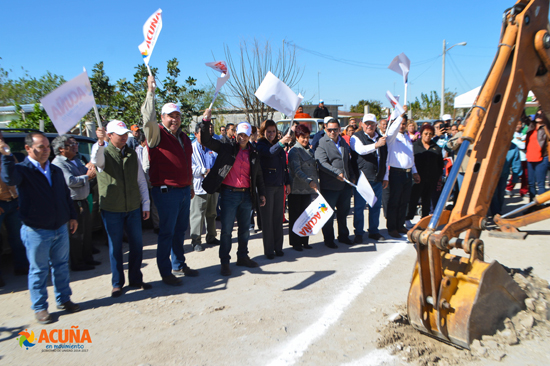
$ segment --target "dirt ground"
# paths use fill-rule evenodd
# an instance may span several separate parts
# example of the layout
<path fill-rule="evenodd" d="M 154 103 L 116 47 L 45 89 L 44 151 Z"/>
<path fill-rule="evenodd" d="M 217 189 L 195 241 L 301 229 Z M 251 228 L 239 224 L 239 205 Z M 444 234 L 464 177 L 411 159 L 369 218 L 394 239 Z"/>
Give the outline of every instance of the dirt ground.
<path fill-rule="evenodd" d="M 156 264 L 156 235 L 150 230 L 144 230 L 144 280 L 153 284 L 153 289 L 146 291 L 127 289 L 121 298 L 110 298 L 110 273 L 107 247 L 98 242 L 101 253 L 95 257 L 103 263 L 91 272 L 71 272 L 72 300 L 80 304 L 82 311 L 73 315 L 56 310 L 51 284 L 48 288 L 50 308 L 56 322 L 48 325 L 37 324 L 34 320 L 25 278 L 12 276 L 10 267 L 2 268 L 7 286 L 0 289 L 0 364 L 13 365 L 325 365 L 395 365 L 410 364 L 467 365 L 550 365 L 548 345 L 550 329 L 542 318 L 533 320 L 532 331 L 525 336 L 518 331 L 518 344 L 502 344 L 500 339 L 486 339 L 475 352 L 459 350 L 418 333 L 403 321 L 392 322 L 388 319 L 395 313 L 406 314 L 405 305 L 416 254 L 414 248 L 405 238 L 376 244 L 366 240 L 364 244 L 349 246 L 340 243 L 337 250 L 323 246 L 322 233 L 310 239 L 314 249 L 298 252 L 289 247 L 285 235 L 284 257 L 268 260 L 263 255 L 261 233 L 253 234 L 249 244 L 250 256 L 260 264 L 260 268 L 250 269 L 231 265 L 234 274 L 228 278 L 219 275 L 218 247 L 206 246 L 205 252 L 193 252 L 187 239 L 185 243 L 187 263 L 201 272 L 198 278 L 183 278 L 183 287 L 171 287 L 161 283 Z M 484 234 L 486 261 L 497 260 L 507 267 L 525 270 L 543 280 L 550 280 L 549 220 L 526 227 L 529 237 L 523 241 L 494 238 Z M 40 334 L 69 329 L 89 332 L 91 343 L 83 343 L 83 349 L 47 349 L 48 344 L 38 341 Z M 34 347 L 20 346 L 21 332 L 35 333 Z M 508 199 L 510 208 L 520 204 L 520 199 Z M 348 228 L 354 227 L 351 214 L 348 218 Z M 494 349 L 503 351 L 497 356 L 488 353 Z M 233 257 L 237 251 L 234 238 Z"/>

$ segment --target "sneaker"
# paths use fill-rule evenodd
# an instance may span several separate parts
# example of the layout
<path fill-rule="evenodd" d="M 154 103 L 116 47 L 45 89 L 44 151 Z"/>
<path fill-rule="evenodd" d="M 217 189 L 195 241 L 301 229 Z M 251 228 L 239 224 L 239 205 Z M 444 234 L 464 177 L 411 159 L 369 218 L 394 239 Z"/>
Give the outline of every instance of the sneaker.
<path fill-rule="evenodd" d="M 36 312 L 35 315 L 36 320 L 41 324 L 48 324 L 52 322 L 52 318 L 50 314 L 49 314 L 47 310 L 41 310 L 43 311 Z"/>
<path fill-rule="evenodd" d="M 410 228 L 414 227 L 414 225 L 410 220 L 406 220 L 405 222 L 405 226 L 406 228 Z"/>
<path fill-rule="evenodd" d="M 386 238 L 380 234 L 378 233 L 374 234 L 370 234 L 367 236 L 371 239 L 378 241 L 382 241 L 386 240 Z"/>
<path fill-rule="evenodd" d="M 221 269 L 220 274 L 223 276 L 231 276 L 232 272 L 229 264 L 221 264 Z"/>
<path fill-rule="evenodd" d="M 76 304 L 69 300 L 69 301 L 66 302 L 57 306 L 58 309 L 63 310 L 64 310 L 70 313 L 74 313 L 79 311 L 81 310 L 78 304 Z"/>
<path fill-rule="evenodd" d="M 355 235 L 353 243 L 354 242 L 356 244 L 361 244 L 363 241 L 362 235 Z"/>
<path fill-rule="evenodd" d="M 204 249 L 201 244 L 195 244 L 194 247 L 194 251 L 199 252 L 205 251 L 204 250 Z"/>
<path fill-rule="evenodd" d="M 178 270 L 172 270 L 172 272 L 173 274 L 182 276 L 184 275 L 190 277 L 197 277 L 199 274 L 199 272 L 190 268 L 184 263 L 182 268 L 181 268 Z"/>
<path fill-rule="evenodd" d="M 182 285 L 182 280 L 179 278 L 178 278 L 172 274 L 168 276 L 162 278 L 162 281 L 166 284 L 173 286 L 178 286 Z"/>
<path fill-rule="evenodd" d="M 250 268 L 254 268 L 259 266 L 258 265 L 255 261 L 251 260 L 248 256 L 244 257 L 239 257 L 237 260 L 236 265 L 238 266 L 242 266 Z"/>
<path fill-rule="evenodd" d="M 250 229 L 249 230 L 251 234 L 255 234 L 256 232 L 255 228 L 253 227 L 255 226 L 250 226 Z"/>

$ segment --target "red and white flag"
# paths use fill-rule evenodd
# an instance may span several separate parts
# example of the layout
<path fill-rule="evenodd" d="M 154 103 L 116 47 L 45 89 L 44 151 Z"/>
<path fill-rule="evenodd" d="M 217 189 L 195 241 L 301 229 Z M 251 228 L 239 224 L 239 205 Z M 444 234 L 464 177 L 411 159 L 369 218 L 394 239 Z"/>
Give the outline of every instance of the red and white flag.
<path fill-rule="evenodd" d="M 148 65 L 150 58 L 159 35 L 162 28 L 162 11 L 160 8 L 148 18 L 143 27 L 144 42 L 139 45 L 138 47 L 143 58 L 145 64 Z"/>
<path fill-rule="evenodd" d="M 229 74 L 226 62 L 224 61 L 218 61 L 214 62 L 210 62 L 204 64 L 210 67 L 216 71 L 217 71 L 221 72 L 221 76 L 217 79 L 215 94 L 214 93 L 213 99 L 210 105 L 209 109 L 211 109 L 217 97 L 219 92 L 222 87 L 227 81 L 229 78 Z"/>

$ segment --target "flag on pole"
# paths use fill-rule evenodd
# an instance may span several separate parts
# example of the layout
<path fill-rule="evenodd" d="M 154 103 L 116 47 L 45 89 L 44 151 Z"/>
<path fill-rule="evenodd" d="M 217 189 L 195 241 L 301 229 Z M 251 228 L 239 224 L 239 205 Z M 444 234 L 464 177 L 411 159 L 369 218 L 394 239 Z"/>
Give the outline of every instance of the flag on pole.
<path fill-rule="evenodd" d="M 40 100 L 45 110 L 52 121 L 57 131 L 60 135 L 64 134 L 72 128 L 94 107 L 95 101 L 92 89 L 87 73 L 85 71 L 71 80 L 63 84 Z"/>
<path fill-rule="evenodd" d="M 294 233 L 302 237 L 311 236 L 316 235 L 332 216 L 334 212 L 333 210 L 321 194 L 319 194 L 317 198 L 309 205 L 296 221 L 292 229 Z"/>
<path fill-rule="evenodd" d="M 369 205 L 372 208 L 377 201 L 377 199 L 373 190 L 371 186 L 363 172 L 362 172 L 356 185 L 349 181 L 350 180 L 345 179 L 346 183 L 347 183 L 356 188 L 357 191 Z"/>
<path fill-rule="evenodd" d="M 392 61 L 388 67 L 388 69 L 389 69 L 403 76 L 403 80 L 405 84 L 408 82 L 408 75 L 410 68 L 410 61 L 407 56 L 403 53 L 401 53 L 401 54 L 395 57 Z"/>
<path fill-rule="evenodd" d="M 284 114 L 293 118 L 303 99 L 301 94 L 297 95 L 284 83 L 269 71 L 256 91 L 255 95 L 260 101 Z"/>
<path fill-rule="evenodd" d="M 400 115 L 404 113 L 404 109 L 403 108 L 399 103 L 398 99 L 395 97 L 393 95 L 390 91 L 386 91 L 386 96 L 390 103 L 392 107 L 393 109 L 394 107 L 394 113 L 392 113 L 392 118 L 390 119 L 394 119 L 393 115 L 395 113 L 397 113 L 397 115 Z"/>
<path fill-rule="evenodd" d="M 214 93 L 213 99 L 210 105 L 209 109 L 211 109 L 217 97 L 219 92 L 222 87 L 227 81 L 229 78 L 229 74 L 227 66 L 225 61 L 218 61 L 216 62 L 211 62 L 205 63 L 205 65 L 210 67 L 215 70 L 221 72 L 221 76 L 217 79 L 215 94 Z"/>
<path fill-rule="evenodd" d="M 160 8 L 148 18 L 143 27 L 144 42 L 139 45 L 138 47 L 143 57 L 144 62 L 147 66 L 158 37 L 162 28 L 162 11 Z"/>

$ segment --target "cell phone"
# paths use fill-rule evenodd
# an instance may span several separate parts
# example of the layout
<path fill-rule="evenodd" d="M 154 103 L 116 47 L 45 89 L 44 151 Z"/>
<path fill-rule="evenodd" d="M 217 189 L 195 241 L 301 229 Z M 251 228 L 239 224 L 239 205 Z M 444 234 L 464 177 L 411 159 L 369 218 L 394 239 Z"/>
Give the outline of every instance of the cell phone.
<path fill-rule="evenodd" d="M 168 191 L 168 187 L 165 185 L 164 185 L 160 187 L 161 193 L 167 193 Z"/>

